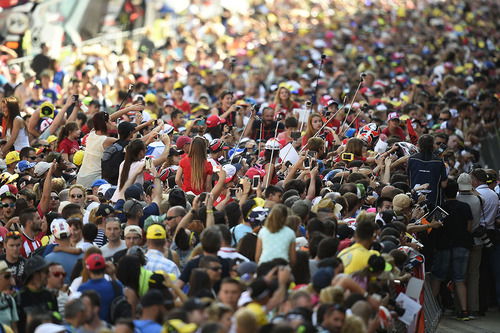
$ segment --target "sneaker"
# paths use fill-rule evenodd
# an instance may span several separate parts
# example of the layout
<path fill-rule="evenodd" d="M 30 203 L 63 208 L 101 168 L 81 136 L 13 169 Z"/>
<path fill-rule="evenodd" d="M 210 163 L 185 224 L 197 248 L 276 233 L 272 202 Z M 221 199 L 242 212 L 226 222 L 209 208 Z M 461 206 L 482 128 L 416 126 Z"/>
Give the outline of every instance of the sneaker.
<path fill-rule="evenodd" d="M 459 313 L 456 317 L 457 320 L 466 321 L 472 320 L 471 319 L 468 313 L 466 312 L 468 311 L 463 311 Z"/>

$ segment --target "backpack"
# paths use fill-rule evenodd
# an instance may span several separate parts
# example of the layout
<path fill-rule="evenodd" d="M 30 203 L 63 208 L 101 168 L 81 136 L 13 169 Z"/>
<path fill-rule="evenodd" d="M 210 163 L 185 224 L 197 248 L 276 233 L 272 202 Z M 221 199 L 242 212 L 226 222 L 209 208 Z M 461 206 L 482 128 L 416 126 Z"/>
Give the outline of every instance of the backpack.
<path fill-rule="evenodd" d="M 115 324 L 118 319 L 123 318 L 132 318 L 132 309 L 125 296 L 121 291 L 119 285 L 116 281 L 112 280 L 111 282 L 113 289 L 115 297 L 111 303 L 110 310 L 110 320 L 111 324 Z"/>
<path fill-rule="evenodd" d="M 128 142 L 117 141 L 104 150 L 101 161 L 101 168 L 102 178 L 110 183 L 110 184 L 117 185 L 119 176 L 119 170 L 120 164 L 124 161 L 125 155 L 124 149 Z"/>

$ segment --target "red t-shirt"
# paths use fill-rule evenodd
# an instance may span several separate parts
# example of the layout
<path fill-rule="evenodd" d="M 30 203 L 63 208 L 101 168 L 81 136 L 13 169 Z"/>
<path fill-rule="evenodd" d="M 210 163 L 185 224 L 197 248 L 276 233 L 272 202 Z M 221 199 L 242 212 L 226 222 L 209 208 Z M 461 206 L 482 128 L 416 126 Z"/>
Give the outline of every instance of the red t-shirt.
<path fill-rule="evenodd" d="M 387 127 L 381 132 L 384 134 L 388 137 L 393 136 L 397 136 L 402 140 L 404 141 L 406 138 L 403 130 L 399 127 L 395 128 L 395 129 L 392 133 L 390 132 L 388 127 Z"/>
<path fill-rule="evenodd" d="M 324 131 L 324 130 L 319 134 L 316 136 L 321 138 L 327 142 L 327 146 L 331 148 L 334 138 L 331 132 L 329 131 Z M 304 147 L 307 143 L 309 139 L 309 137 L 308 136 L 304 136 L 303 138 L 302 136 L 302 146 Z"/>
<path fill-rule="evenodd" d="M 193 188 L 191 184 L 191 157 L 187 156 L 182 158 L 179 165 L 183 170 L 183 181 L 182 190 L 185 192 L 191 191 L 195 194 L 198 195 L 205 191 L 205 188 L 197 189 Z M 212 174 L 213 170 L 212 166 L 210 162 L 206 161 L 205 164 L 205 168 L 203 178 L 205 180 L 207 176 Z"/>
<path fill-rule="evenodd" d="M 292 104 L 291 108 L 288 108 L 283 105 L 281 105 L 281 110 L 278 110 L 278 112 L 284 110 L 288 113 L 292 112 L 294 108 L 295 109 L 296 109 L 300 108 L 300 104 L 296 103 L 297 102 L 292 102 Z M 273 109 L 275 109 L 276 105 L 277 104 L 273 103 L 268 106 Z"/>
<path fill-rule="evenodd" d="M 67 138 L 64 138 L 58 145 L 57 152 L 64 153 L 71 155 L 75 153 L 79 150 L 79 145 L 77 140 L 71 140 Z"/>
<path fill-rule="evenodd" d="M 334 118 L 328 122 L 326 126 L 332 128 L 338 135 L 340 129 L 341 123 L 340 121 Z M 325 117 L 323 117 L 323 122 L 326 122 L 327 118 Z"/>
<path fill-rule="evenodd" d="M 186 113 L 190 113 L 191 109 L 190 105 L 187 101 L 183 101 L 180 103 L 178 103 L 174 101 L 174 106 L 178 109 L 185 112 Z"/>

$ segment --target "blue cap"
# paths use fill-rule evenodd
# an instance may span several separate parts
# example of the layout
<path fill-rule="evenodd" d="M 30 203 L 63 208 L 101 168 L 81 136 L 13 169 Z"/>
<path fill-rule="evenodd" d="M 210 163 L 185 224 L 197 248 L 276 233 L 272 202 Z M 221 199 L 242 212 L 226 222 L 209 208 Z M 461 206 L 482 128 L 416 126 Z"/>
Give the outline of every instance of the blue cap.
<path fill-rule="evenodd" d="M 17 167 L 21 173 L 27 170 L 28 169 L 33 168 L 36 164 L 36 162 L 31 162 L 31 163 L 25 160 L 22 160 L 18 162 Z"/>
<path fill-rule="evenodd" d="M 109 184 L 106 180 L 102 179 L 97 179 L 99 180 L 96 180 L 92 183 L 91 188 L 96 187 L 98 187 L 105 184 Z"/>
<path fill-rule="evenodd" d="M 136 183 L 126 189 L 124 194 L 125 198 L 125 200 L 132 199 L 141 200 L 141 196 L 144 192 L 144 191 L 141 185 L 137 183 Z"/>

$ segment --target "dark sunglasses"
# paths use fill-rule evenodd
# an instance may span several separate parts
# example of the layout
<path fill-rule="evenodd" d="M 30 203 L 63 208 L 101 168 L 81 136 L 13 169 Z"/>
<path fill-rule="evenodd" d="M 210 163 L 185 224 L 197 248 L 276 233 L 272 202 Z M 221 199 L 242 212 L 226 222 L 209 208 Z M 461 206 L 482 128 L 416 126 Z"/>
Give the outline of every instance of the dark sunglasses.
<path fill-rule="evenodd" d="M 78 199 L 83 198 L 83 194 L 74 194 L 70 196 L 72 197 L 71 198 L 75 199 L 76 198 L 80 198 Z"/>
<path fill-rule="evenodd" d="M 64 277 L 62 278 L 66 277 L 66 273 L 64 272 L 53 272 L 52 275 L 57 278 Z"/>
<path fill-rule="evenodd" d="M 167 220 L 169 221 L 178 217 L 180 216 L 167 216 L 166 219 Z"/>
<path fill-rule="evenodd" d="M 220 266 L 216 266 L 218 267 L 209 267 L 210 270 L 215 271 L 221 271 L 222 269 L 222 267 Z"/>
<path fill-rule="evenodd" d="M 28 156 L 28 159 L 33 160 L 31 161 L 36 160 L 37 157 L 35 156 Z"/>
<path fill-rule="evenodd" d="M 9 208 L 13 208 L 17 205 L 14 203 L 9 203 L 11 204 L 6 203 L 2 203 L 1 206 L 2 208 L 6 208 L 11 207 Z"/>
<path fill-rule="evenodd" d="M 447 121 L 450 119 L 446 118 L 439 118 L 440 121 Z"/>
<path fill-rule="evenodd" d="M 57 196 L 51 196 L 51 200 L 58 200 L 61 199 Z"/>

